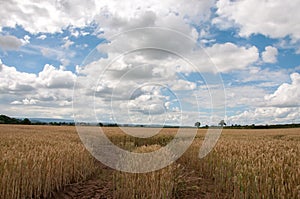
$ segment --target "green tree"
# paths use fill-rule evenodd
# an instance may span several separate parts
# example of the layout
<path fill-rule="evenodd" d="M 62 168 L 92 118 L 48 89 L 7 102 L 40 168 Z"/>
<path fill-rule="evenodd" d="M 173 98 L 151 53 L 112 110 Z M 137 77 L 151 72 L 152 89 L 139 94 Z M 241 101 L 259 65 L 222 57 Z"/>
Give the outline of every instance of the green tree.
<path fill-rule="evenodd" d="M 224 120 L 221 120 L 218 125 L 222 126 L 223 128 L 224 124 L 226 127 L 226 124 Z"/>
<path fill-rule="evenodd" d="M 195 125 L 198 129 L 199 128 L 201 124 L 200 122 L 196 122 Z"/>
<path fill-rule="evenodd" d="M 30 125 L 31 123 L 31 121 L 27 118 L 25 118 L 22 122 L 22 124 Z"/>

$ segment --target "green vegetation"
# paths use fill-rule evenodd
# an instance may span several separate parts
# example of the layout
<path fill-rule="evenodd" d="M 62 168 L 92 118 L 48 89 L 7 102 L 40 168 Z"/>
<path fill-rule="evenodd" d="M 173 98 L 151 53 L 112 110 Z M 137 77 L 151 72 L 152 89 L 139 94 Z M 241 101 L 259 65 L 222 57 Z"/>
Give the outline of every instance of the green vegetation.
<path fill-rule="evenodd" d="M 28 118 L 20 119 L 15 118 L 4 115 L 0 115 L 0 124 L 13 124 L 34 125 L 42 125 L 63 126 L 73 126 L 76 124 L 73 122 L 55 122 L 51 121 L 51 122 L 32 121 Z M 284 124 L 277 124 L 267 125 L 269 124 L 261 125 L 254 125 L 256 124 L 246 125 L 234 124 L 226 126 L 225 120 L 221 120 L 218 124 L 220 126 L 224 128 L 225 129 L 267 129 L 288 128 L 300 128 L 300 123 Z M 194 128 L 191 126 L 178 126 L 172 125 L 174 126 L 168 125 L 161 126 L 159 125 L 152 125 L 134 124 L 136 125 L 131 124 L 127 124 L 107 123 L 89 123 L 81 122 L 83 123 L 79 123 L 79 125 L 86 126 L 95 126 L 97 125 L 101 127 L 134 127 L 163 128 Z M 197 121 L 194 125 L 197 128 L 202 128 L 204 129 L 212 127 L 218 127 L 216 126 L 212 126 L 204 125 L 200 127 L 201 123 Z"/>
<path fill-rule="evenodd" d="M 5 115 L 0 115 L 0 124 L 23 124 L 30 125 L 31 123 L 31 122 L 28 118 L 22 119 L 24 120 L 20 119 L 12 118 Z"/>
<path fill-rule="evenodd" d="M 256 124 L 248 125 L 240 125 L 234 124 L 236 125 L 233 125 L 225 127 L 225 129 L 268 129 L 285 128 L 299 128 L 300 126 L 300 124 L 281 124 L 267 125 L 269 124 L 263 125 L 254 125 Z"/>

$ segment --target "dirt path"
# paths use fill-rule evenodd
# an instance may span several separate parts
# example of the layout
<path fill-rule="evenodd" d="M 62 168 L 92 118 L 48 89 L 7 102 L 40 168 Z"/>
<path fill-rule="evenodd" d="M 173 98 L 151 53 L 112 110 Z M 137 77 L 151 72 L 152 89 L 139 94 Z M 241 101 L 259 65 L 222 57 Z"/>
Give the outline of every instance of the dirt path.
<path fill-rule="evenodd" d="M 113 198 L 112 196 L 112 192 L 110 188 L 111 187 L 109 184 L 105 184 L 102 180 L 90 180 L 83 182 L 66 186 L 61 192 L 55 193 L 54 194 L 52 198 L 53 199 L 92 199 L 90 198 L 96 199 L 100 199 Z"/>
<path fill-rule="evenodd" d="M 105 166 L 101 166 L 101 172 L 90 179 L 86 181 L 81 182 L 68 185 L 64 187 L 61 191 L 54 193 L 50 199 L 113 199 L 113 170 Z M 199 179 L 201 178 L 195 179 L 189 178 L 186 183 L 179 191 L 176 195 L 176 198 L 191 199 L 189 198 L 198 199 L 223 198 L 226 198 L 224 194 L 216 194 L 215 191 L 214 183 L 212 180 L 204 179 Z"/>
<path fill-rule="evenodd" d="M 113 197 L 112 182 L 104 182 L 103 179 L 99 180 L 93 179 L 95 180 L 90 180 L 66 186 L 62 191 L 55 193 L 51 199 L 112 199 Z M 181 190 L 178 194 L 176 198 L 210 199 L 211 198 L 226 198 L 216 195 L 214 192 L 213 182 L 207 181 L 200 183 L 196 186 L 187 187 L 185 190 Z"/>
<path fill-rule="evenodd" d="M 99 165 L 99 171 L 101 171 L 101 173 L 97 174 L 96 175 L 91 177 L 91 179 L 82 182 L 71 184 L 66 186 L 60 191 L 52 194 L 52 198 L 51 196 L 50 199 L 108 199 L 113 198 L 113 189 L 112 191 L 113 183 L 113 170 L 103 165 Z"/>

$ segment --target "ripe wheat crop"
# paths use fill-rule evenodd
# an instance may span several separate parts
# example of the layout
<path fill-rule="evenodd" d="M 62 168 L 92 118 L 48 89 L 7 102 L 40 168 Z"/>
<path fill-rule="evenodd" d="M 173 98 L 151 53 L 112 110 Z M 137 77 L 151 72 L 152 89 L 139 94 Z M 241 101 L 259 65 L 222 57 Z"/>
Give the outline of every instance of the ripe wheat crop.
<path fill-rule="evenodd" d="M 224 130 L 223 135 L 214 149 L 208 156 L 198 161 L 193 161 L 192 169 L 196 169 L 199 175 L 208 179 L 213 179 L 215 188 L 215 193 L 226 193 L 228 198 L 300 198 L 300 133 L 299 129 L 282 129 L 280 130 Z M 182 159 L 190 159 L 196 156 L 199 148 L 199 144 L 192 146 Z"/>
<path fill-rule="evenodd" d="M 65 185 L 74 182 L 83 181 L 96 173 L 102 174 L 112 181 L 111 194 L 107 198 L 281 198 L 300 198 L 300 129 L 248 130 L 223 130 L 222 135 L 214 149 L 203 159 L 198 158 L 199 149 L 204 139 L 206 129 L 199 129 L 195 140 L 186 152 L 174 163 L 160 170 L 147 173 L 134 174 L 117 171 L 113 171 L 111 175 L 104 175 L 105 170 L 98 172 L 95 161 L 85 149 L 73 127 L 22 126 L 0 125 L 0 198 L 6 199 L 15 198 L 45 198 L 51 196 L 52 192 L 59 190 Z M 168 144 L 173 138 L 176 133 L 177 129 L 162 129 L 160 133 L 150 138 L 136 138 L 125 134 L 118 128 L 104 128 L 107 135 L 114 144 L 126 150 L 138 153 L 152 152 Z M 152 129 L 141 128 L 136 130 L 146 133 Z M 149 160 L 148 164 L 158 160 Z M 171 155 L 167 153 L 163 156 Z"/>
<path fill-rule="evenodd" d="M 16 126 L 9 126 L 5 125 L 0 127 L 0 199 L 34 198 L 49 197 L 52 191 L 58 190 L 63 186 L 69 183 L 83 180 L 94 172 L 95 167 L 93 158 L 89 155 L 81 143 L 74 129 L 69 127 L 56 127 Z"/>

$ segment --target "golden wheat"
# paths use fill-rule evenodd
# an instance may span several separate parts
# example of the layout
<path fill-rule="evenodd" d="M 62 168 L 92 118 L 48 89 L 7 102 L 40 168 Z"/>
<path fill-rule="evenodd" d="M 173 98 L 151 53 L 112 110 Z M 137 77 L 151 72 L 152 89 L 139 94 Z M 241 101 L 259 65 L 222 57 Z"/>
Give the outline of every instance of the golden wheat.
<path fill-rule="evenodd" d="M 130 199 L 139 198 L 149 198 L 153 199 L 166 198 L 172 198 L 176 192 L 178 182 L 181 170 L 180 165 L 176 164 L 172 164 L 157 171 L 150 172 L 146 173 L 133 173 L 119 172 L 115 172 L 114 177 L 114 198 L 123 198 Z M 151 152 L 157 150 L 162 147 L 159 145 L 152 145 L 148 146 L 144 146 L 138 147 L 133 152 L 142 153 L 146 153 Z M 155 164 L 156 160 L 149 160 L 148 162 L 144 162 L 144 164 Z M 171 155 L 171 153 L 164 152 L 166 153 L 163 155 Z M 130 167 L 135 164 L 130 163 Z M 163 156 L 160 158 L 164 158 Z"/>
<path fill-rule="evenodd" d="M 209 193 L 209 198 L 300 198 L 300 129 L 250 130 L 224 130 L 221 137 L 213 151 L 203 159 L 198 158 L 199 148 L 203 141 L 206 129 L 199 129 L 197 136 L 192 145 L 179 160 L 165 168 L 157 171 L 141 174 L 132 174 L 118 171 L 114 171 L 113 178 L 113 191 L 112 196 L 116 198 L 184 198 L 207 197 L 204 186 L 208 186 L 213 193 Z M 17 126 L 5 125 L 0 125 L 0 198 L 6 199 L 15 198 L 44 198 L 49 196 L 52 192 L 60 189 L 66 184 L 83 180 L 95 172 L 96 166 L 94 160 L 85 149 L 77 135 L 74 127 Z M 113 143 L 125 149 L 139 153 L 152 152 L 169 143 L 176 133 L 177 129 L 163 129 L 160 134 L 149 138 L 137 138 L 126 135 L 118 128 L 103 128 Z M 151 131 L 144 128 L 140 131 Z"/>
<path fill-rule="evenodd" d="M 229 198 L 300 198 L 300 154 L 299 129 L 290 129 L 288 130 L 269 130 L 253 131 L 241 130 L 225 130 L 217 145 L 210 154 L 199 162 L 195 161 L 192 167 L 199 170 L 198 174 L 204 177 L 213 179 L 215 183 L 215 192 L 226 192 Z M 190 150 L 185 155 L 190 159 L 197 156 L 199 144 L 192 146 Z"/>
<path fill-rule="evenodd" d="M 95 168 L 94 161 L 82 145 L 73 128 L 61 127 L 50 127 L 14 126 L 0 126 L 0 183 L 0 198 L 6 199 L 15 198 L 35 198 L 46 197 L 50 195 L 52 191 L 59 190 L 62 186 L 72 182 L 76 182 L 84 179 L 88 176 L 93 173 Z"/>

